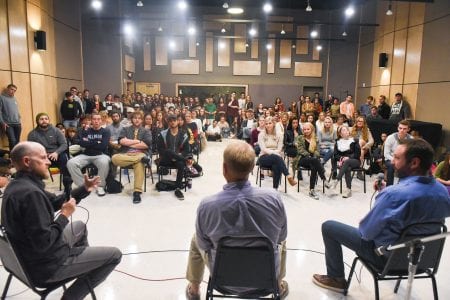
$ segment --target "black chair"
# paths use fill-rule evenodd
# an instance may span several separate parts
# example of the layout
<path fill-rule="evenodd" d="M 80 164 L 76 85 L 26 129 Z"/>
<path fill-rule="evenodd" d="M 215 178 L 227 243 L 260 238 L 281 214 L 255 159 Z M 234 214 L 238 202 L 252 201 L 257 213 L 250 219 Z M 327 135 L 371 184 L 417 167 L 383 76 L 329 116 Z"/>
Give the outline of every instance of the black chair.
<path fill-rule="evenodd" d="M 302 171 L 307 171 L 309 176 L 310 174 L 311 169 L 308 167 L 306 167 L 298 166 L 298 170 L 297 171 L 300 176 Z M 301 191 L 300 190 L 300 178 L 298 174 L 297 179 L 297 192 Z M 324 194 L 325 192 L 325 180 L 322 180 L 322 190 Z M 315 185 L 317 185 L 319 177 L 318 175 L 316 179 Z M 300 177 L 303 179 L 303 176 Z"/>
<path fill-rule="evenodd" d="M 354 259 L 348 279 L 348 284 L 344 293 L 346 296 L 358 260 L 366 267 L 373 277 L 375 290 L 375 299 L 379 300 L 379 290 L 378 281 L 387 280 L 398 280 L 393 291 L 397 293 L 401 280 L 408 279 L 408 258 L 409 248 L 407 247 L 390 251 L 384 268 L 380 268 L 374 265 L 362 258 L 358 256 Z M 425 248 L 418 265 L 416 274 L 413 279 L 430 278 L 432 282 L 434 299 L 438 300 L 438 293 L 436 283 L 435 274 L 437 273 L 444 245 L 445 238 L 437 240 L 424 243 Z M 412 240 L 416 238 L 447 232 L 446 226 L 441 223 L 419 223 L 408 226 L 403 230 L 399 239 L 396 243 L 397 244 Z M 416 228 L 424 226 L 430 227 L 438 229 L 433 234 L 425 235 L 418 235 L 414 234 Z"/>
<path fill-rule="evenodd" d="M 272 299 L 280 299 L 280 294 L 276 275 L 274 249 L 272 243 L 266 237 L 224 237 L 219 240 L 215 257 L 214 267 L 208 283 L 206 299 L 221 298 L 262 299 L 270 295 Z M 222 294 L 214 294 L 215 290 Z M 244 245 L 248 246 L 232 246 L 235 245 Z"/>
<path fill-rule="evenodd" d="M 41 300 L 46 299 L 49 293 L 61 287 L 65 290 L 66 289 L 65 284 L 77 278 L 69 278 L 62 281 L 43 285 L 35 285 L 29 277 L 9 240 L 5 228 L 0 225 L 0 255 L 3 266 L 8 273 L 9 273 L 1 298 L 3 300 L 7 297 L 7 293 L 13 276 L 20 280 L 24 284 L 41 297 Z M 89 280 L 86 276 L 84 279 L 89 288 L 92 299 L 96 300 L 96 297 Z"/>
<path fill-rule="evenodd" d="M 152 180 L 152 185 L 154 182 L 152 168 L 151 169 L 152 161 L 152 157 L 151 155 L 149 156 L 150 160 L 147 164 L 144 164 L 144 192 L 146 192 L 147 178 L 147 170 L 149 171 L 151 180 Z M 128 170 L 127 174 L 126 174 L 128 179 L 128 183 L 132 182 L 131 181 L 129 174 L 129 170 L 133 170 L 133 166 L 131 165 L 124 167 L 119 167 L 119 182 L 123 183 L 122 182 L 122 170 Z"/>
<path fill-rule="evenodd" d="M 262 176 L 260 175 L 264 175 L 260 173 L 263 171 L 271 171 L 271 167 L 269 166 L 261 166 L 258 159 L 258 161 L 256 163 L 257 167 L 256 182 L 257 185 L 258 183 L 260 188 L 261 186 Z M 287 180 L 285 175 L 284 185 L 285 189 L 285 193 L 287 193 Z M 281 182 L 281 177 L 280 180 Z"/>
<path fill-rule="evenodd" d="M 168 171 L 169 173 L 170 174 L 171 174 L 171 170 L 177 170 L 177 168 L 175 165 L 171 164 L 161 163 L 161 161 L 160 159 L 157 163 L 157 167 L 158 181 L 159 182 L 163 180 L 164 173 Z M 184 190 L 187 191 L 188 176 L 186 168 L 185 168 L 183 172 L 183 178 L 182 185 L 184 186 Z"/>
<path fill-rule="evenodd" d="M 49 175 L 52 182 L 54 182 L 54 180 L 53 175 L 51 169 L 58 168 L 59 178 L 59 188 L 60 192 L 62 190 L 63 176 L 61 169 L 58 167 L 54 167 L 50 166 L 48 169 Z"/>

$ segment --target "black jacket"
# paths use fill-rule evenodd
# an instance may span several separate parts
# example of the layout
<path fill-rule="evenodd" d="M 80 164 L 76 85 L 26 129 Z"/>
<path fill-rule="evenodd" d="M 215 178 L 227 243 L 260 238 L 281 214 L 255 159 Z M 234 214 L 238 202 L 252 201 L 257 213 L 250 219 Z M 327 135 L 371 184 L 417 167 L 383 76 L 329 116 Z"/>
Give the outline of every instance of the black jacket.
<path fill-rule="evenodd" d="M 63 238 L 63 229 L 70 222 L 65 216 L 59 215 L 55 220 L 55 211 L 60 209 L 66 198 L 64 193 L 57 196 L 45 190 L 44 183 L 37 177 L 27 172 L 18 172 L 15 179 L 7 186 L 3 197 L 1 213 L 1 221 L 7 232 L 17 254 L 24 264 L 26 270 L 35 284 L 42 284 L 52 276 L 58 268 L 69 256 L 81 253 L 85 249 L 81 247 L 70 248 Z M 89 194 L 83 186 L 72 191 L 72 195 L 78 202 Z"/>

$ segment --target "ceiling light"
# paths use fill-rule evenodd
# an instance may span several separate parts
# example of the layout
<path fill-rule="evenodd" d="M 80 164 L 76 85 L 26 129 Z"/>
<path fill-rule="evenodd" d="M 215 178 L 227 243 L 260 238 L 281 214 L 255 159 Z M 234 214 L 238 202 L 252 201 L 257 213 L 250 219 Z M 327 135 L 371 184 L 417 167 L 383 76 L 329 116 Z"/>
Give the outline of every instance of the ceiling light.
<path fill-rule="evenodd" d="M 196 46 L 199 46 L 201 44 L 198 42 L 196 42 Z"/>
<path fill-rule="evenodd" d="M 169 40 L 169 45 L 170 49 L 175 49 L 176 45 L 176 44 L 172 39 L 170 42 Z"/>
<path fill-rule="evenodd" d="M 392 9 L 392 4 L 390 0 L 388 7 L 388 10 L 386 11 L 386 15 L 391 16 L 393 14 Z"/>
<path fill-rule="evenodd" d="M 252 28 L 249 30 L 249 34 L 252 36 L 255 36 L 257 32 L 256 29 Z"/>
<path fill-rule="evenodd" d="M 266 43 L 266 49 L 268 50 L 272 49 L 272 44 L 268 43 L 267 45 Z"/>
<path fill-rule="evenodd" d="M 353 6 L 349 6 L 345 11 L 345 12 L 346 17 L 350 17 L 353 16 L 354 12 L 355 12 Z"/>
<path fill-rule="evenodd" d="M 343 31 L 342 36 L 346 37 L 347 35 L 346 31 L 344 29 L 344 33 Z"/>
<path fill-rule="evenodd" d="M 317 45 L 316 48 L 317 51 L 321 51 L 322 50 L 322 46 L 321 45 Z"/>
<path fill-rule="evenodd" d="M 242 14 L 244 12 L 243 8 L 237 7 L 231 7 L 227 9 L 227 12 L 230 14 Z"/>
<path fill-rule="evenodd" d="M 142 1 L 138 1 L 136 5 L 138 7 L 143 7 L 144 5 Z"/>
<path fill-rule="evenodd" d="M 310 0 L 307 1 L 307 6 L 305 10 L 308 12 L 311 12 L 312 10 L 312 8 L 310 4 Z"/>
<path fill-rule="evenodd" d="M 265 5 L 264 3 L 263 10 L 263 11 L 267 13 L 271 12 L 273 8 L 271 4 L 270 3 L 266 3 Z"/>
<path fill-rule="evenodd" d="M 189 35 L 193 35 L 197 32 L 196 31 L 195 27 L 192 27 L 192 26 L 188 28 L 188 33 Z"/>
<path fill-rule="evenodd" d="M 224 2 L 222 6 L 224 9 L 227 9 L 229 6 L 227 2 Z"/>
<path fill-rule="evenodd" d="M 292 48 L 295 49 L 296 48 L 296 44 L 292 44 Z"/>
<path fill-rule="evenodd" d="M 314 38 L 318 36 L 318 34 L 317 30 L 312 30 L 314 31 L 311 31 L 310 35 L 313 39 Z"/>
<path fill-rule="evenodd" d="M 221 33 L 226 33 L 225 25 L 223 25 L 221 31 Z"/>
<path fill-rule="evenodd" d="M 99 0 L 95 0 L 91 2 L 92 9 L 93 7 L 96 10 L 100 10 L 102 7 L 102 2 Z"/>
<path fill-rule="evenodd" d="M 282 28 L 280 34 L 283 35 L 286 33 L 284 29 L 284 24 L 282 24 Z"/>
<path fill-rule="evenodd" d="M 178 8 L 182 10 L 185 10 L 187 8 L 187 4 L 186 2 L 182 0 L 183 1 L 178 2 Z"/>
<path fill-rule="evenodd" d="M 160 25 L 158 28 L 159 33 L 160 32 L 164 31 L 163 30 L 163 29 Z"/>
<path fill-rule="evenodd" d="M 132 25 L 130 24 L 125 24 L 123 28 L 124 33 L 127 35 L 133 35 L 134 31 L 134 29 Z"/>

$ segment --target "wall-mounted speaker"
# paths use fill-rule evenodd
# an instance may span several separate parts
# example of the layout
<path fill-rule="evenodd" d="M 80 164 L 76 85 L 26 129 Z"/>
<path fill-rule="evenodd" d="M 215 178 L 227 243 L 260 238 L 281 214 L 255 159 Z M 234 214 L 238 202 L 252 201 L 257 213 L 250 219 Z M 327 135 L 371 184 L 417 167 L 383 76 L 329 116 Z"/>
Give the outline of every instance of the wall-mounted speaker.
<path fill-rule="evenodd" d="M 35 48 L 38 50 L 46 50 L 46 32 L 44 31 L 36 31 L 35 34 L 34 38 L 35 44 Z"/>
<path fill-rule="evenodd" d="M 387 67 L 387 63 L 388 59 L 387 53 L 380 53 L 379 56 L 379 66 L 380 68 L 384 68 Z"/>

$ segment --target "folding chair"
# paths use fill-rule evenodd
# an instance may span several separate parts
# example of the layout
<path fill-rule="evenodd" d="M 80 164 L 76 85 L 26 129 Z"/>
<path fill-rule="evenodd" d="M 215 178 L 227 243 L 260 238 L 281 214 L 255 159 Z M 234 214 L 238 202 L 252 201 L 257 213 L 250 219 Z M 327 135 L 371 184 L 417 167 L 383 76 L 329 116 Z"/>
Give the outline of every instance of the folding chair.
<path fill-rule="evenodd" d="M 37 285 L 32 282 L 15 251 L 8 238 L 5 228 L 0 225 L 0 255 L 3 266 L 9 274 L 2 294 L 1 299 L 3 300 L 7 297 L 7 293 L 13 276 L 20 280 L 24 284 L 41 297 L 41 300 L 46 299 L 49 293 L 61 287 L 65 290 L 65 284 L 75 279 L 76 278 L 69 278 L 62 281 L 43 285 Z M 89 288 L 92 299 L 96 300 L 96 297 L 89 280 L 86 276 L 84 279 Z"/>
<path fill-rule="evenodd" d="M 397 293 L 401 280 L 408 279 L 408 267 L 409 263 L 408 258 L 409 248 L 401 248 L 389 252 L 388 258 L 384 268 L 380 268 L 374 265 L 362 258 L 358 256 L 354 259 L 348 279 L 348 284 L 344 293 L 346 296 L 358 260 L 366 267 L 373 277 L 375 290 L 375 299 L 379 300 L 379 290 L 378 281 L 385 280 L 397 280 L 393 293 Z M 436 283 L 435 274 L 437 273 L 445 241 L 445 238 L 424 243 L 425 249 L 421 257 L 414 279 L 430 278 L 432 283 L 434 299 L 438 300 L 438 293 Z M 431 223 L 420 223 L 409 225 L 403 230 L 399 239 L 396 244 L 402 243 L 421 237 L 429 236 L 440 233 L 447 232 L 447 228 L 444 224 L 437 222 Z M 423 227 L 437 229 L 433 234 L 423 235 L 414 234 L 418 227 Z"/>
<path fill-rule="evenodd" d="M 169 170 L 169 173 L 171 173 L 171 170 L 177 170 L 177 168 L 175 165 L 171 164 L 169 164 L 161 163 L 161 160 L 159 160 L 159 162 L 157 165 L 158 182 L 162 180 L 164 175 L 163 172 L 164 168 L 165 169 Z M 187 191 L 188 176 L 185 168 L 183 172 L 183 179 L 182 183 L 184 187 L 185 191 Z"/>
<path fill-rule="evenodd" d="M 310 174 L 311 169 L 309 167 L 299 166 L 297 171 L 299 175 L 303 171 L 307 171 L 309 176 Z M 298 174 L 297 178 L 297 192 L 301 191 L 300 190 L 300 178 Z M 322 180 L 322 190 L 324 194 L 325 192 L 325 180 Z M 316 180 L 315 185 L 319 184 L 318 183 L 319 178 L 318 174 Z M 301 178 L 303 178 L 302 175 Z"/>
<path fill-rule="evenodd" d="M 271 167 L 269 166 L 261 166 L 258 159 L 258 161 L 256 163 L 257 167 L 256 182 L 257 185 L 258 183 L 260 188 L 261 187 L 261 183 L 262 179 L 261 172 L 265 170 L 266 171 L 271 171 Z M 284 185 L 285 189 L 285 193 L 287 193 L 287 180 L 285 175 Z M 280 180 L 281 182 L 281 177 Z"/>
<path fill-rule="evenodd" d="M 267 295 L 272 297 L 269 299 L 280 299 L 278 283 L 276 276 L 274 251 L 272 243 L 266 237 L 225 237 L 219 240 L 215 257 L 214 266 L 208 283 L 206 299 L 221 298 L 262 299 L 266 299 Z M 215 290 L 222 294 L 214 294 Z M 248 245 L 246 246 L 232 246 L 234 245 Z"/>

